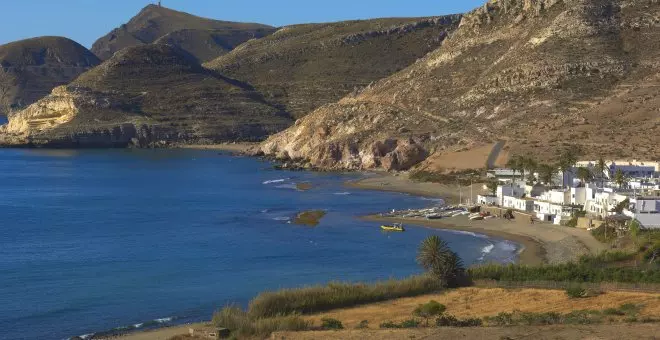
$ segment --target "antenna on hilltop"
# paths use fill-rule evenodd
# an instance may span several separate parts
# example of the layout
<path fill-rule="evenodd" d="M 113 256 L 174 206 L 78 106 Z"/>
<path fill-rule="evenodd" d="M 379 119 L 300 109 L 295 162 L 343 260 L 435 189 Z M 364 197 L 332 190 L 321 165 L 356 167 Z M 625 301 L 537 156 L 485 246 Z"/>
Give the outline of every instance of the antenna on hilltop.
<path fill-rule="evenodd" d="M 158 7 L 162 7 L 162 3 L 161 2 L 163 1 L 159 0 L 158 3 Z"/>

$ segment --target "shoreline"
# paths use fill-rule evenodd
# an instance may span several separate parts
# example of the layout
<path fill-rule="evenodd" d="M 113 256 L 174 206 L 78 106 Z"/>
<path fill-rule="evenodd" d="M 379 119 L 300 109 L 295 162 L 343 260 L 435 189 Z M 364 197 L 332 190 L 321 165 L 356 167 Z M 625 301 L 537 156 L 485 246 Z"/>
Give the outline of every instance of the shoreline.
<path fill-rule="evenodd" d="M 518 258 L 516 263 L 527 265 L 540 265 L 546 263 L 545 249 L 542 243 L 530 237 L 512 233 L 497 230 L 475 227 L 462 226 L 455 223 L 445 222 L 453 218 L 448 218 L 441 222 L 440 220 L 428 220 L 416 218 L 400 218 L 384 217 L 376 215 L 368 215 L 360 218 L 366 221 L 379 222 L 388 222 L 401 223 L 431 228 L 432 229 L 449 230 L 471 232 L 505 240 L 514 242 L 522 247 L 517 252 Z"/>
<path fill-rule="evenodd" d="M 228 152 L 234 154 L 247 154 L 252 149 L 260 143 L 255 143 L 243 142 L 241 143 L 231 143 L 209 144 L 182 144 L 173 146 L 172 148 L 177 149 L 205 150 L 221 151 Z"/>
<path fill-rule="evenodd" d="M 392 218 L 375 215 L 361 217 L 364 219 L 376 222 L 395 222 L 441 229 L 473 232 L 504 239 L 518 243 L 523 247 L 519 254 L 519 263 L 529 265 L 536 265 L 546 263 L 553 264 L 569 262 L 578 259 L 581 255 L 590 254 L 598 254 L 608 247 L 596 240 L 588 231 L 581 229 L 564 227 L 542 222 L 531 224 L 519 218 L 512 221 L 497 218 L 488 220 L 472 221 L 465 217 L 455 217 L 438 220 L 429 220 L 418 218 Z M 450 205 L 458 203 L 461 196 L 465 200 L 471 193 L 475 196 L 484 192 L 480 184 L 474 184 L 471 191 L 469 186 L 465 187 L 444 184 L 412 181 L 405 174 L 395 175 L 379 172 L 375 176 L 353 181 L 347 182 L 346 185 L 353 188 L 379 191 L 396 192 L 420 196 L 444 199 L 446 204 Z M 458 193 L 459 189 L 463 194 Z"/>

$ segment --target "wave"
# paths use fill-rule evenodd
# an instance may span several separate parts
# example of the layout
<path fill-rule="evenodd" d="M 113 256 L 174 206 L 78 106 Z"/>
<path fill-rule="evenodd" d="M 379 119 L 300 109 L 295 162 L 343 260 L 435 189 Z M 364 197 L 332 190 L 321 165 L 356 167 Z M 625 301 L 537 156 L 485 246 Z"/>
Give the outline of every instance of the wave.
<path fill-rule="evenodd" d="M 274 217 L 273 220 L 278 221 L 289 221 L 292 219 L 289 217 Z"/>
<path fill-rule="evenodd" d="M 482 254 L 486 255 L 487 254 L 491 252 L 495 247 L 495 245 L 491 244 L 487 246 L 486 246 L 481 250 Z"/>
<path fill-rule="evenodd" d="M 336 192 L 338 193 L 334 193 L 334 195 L 349 195 L 352 193 L 348 192 Z"/>
<path fill-rule="evenodd" d="M 421 200 L 426 201 L 438 202 L 444 205 L 445 201 L 444 199 L 440 198 L 436 198 L 420 197 Z"/>
<path fill-rule="evenodd" d="M 475 237 L 483 239 L 487 239 L 490 238 L 486 235 L 476 233 L 467 231 L 459 230 L 447 229 L 443 229 L 443 231 L 444 231 L 455 234 L 466 235 Z"/>
<path fill-rule="evenodd" d="M 278 183 L 282 183 L 288 180 L 290 178 L 284 178 L 286 179 L 282 179 L 268 180 L 263 182 L 262 184 L 266 185 L 271 184 Z"/>

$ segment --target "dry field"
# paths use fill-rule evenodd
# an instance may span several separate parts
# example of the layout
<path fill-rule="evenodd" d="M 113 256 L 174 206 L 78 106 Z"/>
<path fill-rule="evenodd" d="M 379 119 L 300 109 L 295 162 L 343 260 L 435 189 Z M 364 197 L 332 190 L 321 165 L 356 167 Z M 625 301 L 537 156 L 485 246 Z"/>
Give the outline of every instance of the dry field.
<path fill-rule="evenodd" d="M 411 318 L 413 310 L 420 304 L 433 300 L 445 305 L 448 313 L 460 318 L 494 316 L 501 312 L 511 312 L 515 310 L 526 312 L 554 312 L 567 313 L 572 311 L 588 309 L 595 310 L 601 310 L 609 308 L 616 308 L 626 303 L 643 304 L 644 308 L 640 311 L 640 316 L 660 317 L 660 294 L 656 294 L 625 292 L 608 292 L 595 297 L 580 299 L 569 299 L 564 291 L 535 289 L 518 289 L 510 290 L 498 288 L 487 289 L 479 288 L 462 288 L 443 294 L 426 295 L 412 298 L 406 298 L 358 307 L 333 311 L 308 317 L 319 326 L 321 318 L 333 318 L 342 321 L 345 328 L 354 328 L 363 320 L 368 320 L 371 328 L 377 327 L 380 323 L 388 321 L 399 322 Z"/>

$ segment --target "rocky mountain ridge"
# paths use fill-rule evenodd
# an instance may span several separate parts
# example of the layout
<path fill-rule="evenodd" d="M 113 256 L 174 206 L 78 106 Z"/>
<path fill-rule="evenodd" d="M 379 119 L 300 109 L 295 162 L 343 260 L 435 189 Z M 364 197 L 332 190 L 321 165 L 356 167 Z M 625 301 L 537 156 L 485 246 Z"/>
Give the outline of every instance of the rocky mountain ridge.
<path fill-rule="evenodd" d="M 326 105 L 297 121 L 294 126 L 264 142 L 260 151 L 270 155 L 328 169 L 367 169 L 406 170 L 412 167 L 434 171 L 460 170 L 465 166 L 458 154 L 478 159 L 478 167 L 485 167 L 487 160 L 499 159 L 499 153 L 530 153 L 547 160 L 559 149 L 574 143 L 581 146 L 588 156 L 628 156 L 660 158 L 660 125 L 658 81 L 660 46 L 660 3 L 655 0 L 629 1 L 603 0 L 505 0 L 489 2 L 462 17 L 460 24 L 439 47 L 409 67 L 333 104 Z M 611 140 L 622 140 L 614 145 Z M 493 152 L 483 152 L 484 147 Z"/>
<path fill-rule="evenodd" d="M 0 115 L 6 115 L 11 110 L 19 109 L 35 102 L 49 93 L 55 87 L 69 83 L 82 73 L 98 65 L 100 61 L 96 56 L 84 47 L 69 39 L 61 37 L 40 37 L 13 42 L 0 46 Z"/>
<path fill-rule="evenodd" d="M 279 104 L 295 117 L 300 118 L 322 105 L 335 102 L 344 96 L 406 67 L 439 46 L 449 33 L 456 28 L 460 20 L 460 14 L 440 17 L 420 18 L 394 18 L 352 21 L 321 24 L 311 24 L 287 26 L 264 38 L 248 41 L 231 52 L 204 65 L 226 75 L 250 83 L 268 99 Z"/>
<path fill-rule="evenodd" d="M 24 110 L 9 116 L 9 123 L 0 128 L 3 144 L 54 147 L 97 147 L 156 146 L 176 142 L 210 142 L 259 140 L 290 125 L 292 121 L 287 114 L 269 104 L 248 85 L 225 77 L 203 68 L 192 55 L 176 46 L 153 44 L 127 48 L 117 53 L 98 67 L 83 74 L 71 84 L 54 89 L 51 94 Z"/>
<path fill-rule="evenodd" d="M 126 23 L 115 29 L 95 42 L 92 47 L 92 51 L 100 58 L 104 60 L 108 59 L 116 52 L 124 48 L 154 43 L 165 43 L 175 45 L 194 55 L 201 62 L 206 62 L 226 53 L 242 43 L 251 39 L 261 38 L 273 32 L 276 29 L 268 25 L 222 21 L 198 17 L 190 14 L 155 5 L 148 5 Z"/>

